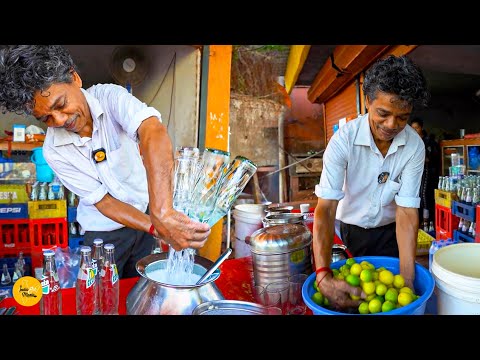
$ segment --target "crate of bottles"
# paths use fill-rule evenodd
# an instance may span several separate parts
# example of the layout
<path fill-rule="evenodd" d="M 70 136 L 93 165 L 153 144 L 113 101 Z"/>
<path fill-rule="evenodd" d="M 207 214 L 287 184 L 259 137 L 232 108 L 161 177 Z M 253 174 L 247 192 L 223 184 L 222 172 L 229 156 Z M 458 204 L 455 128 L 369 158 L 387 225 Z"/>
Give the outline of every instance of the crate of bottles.
<path fill-rule="evenodd" d="M 30 250 L 31 246 L 29 229 L 30 225 L 30 219 L 2 219 L 0 222 L 0 256 L 4 256 L 7 254 L 17 255 L 19 251 L 23 251 Z"/>
<path fill-rule="evenodd" d="M 6 204 L 11 203 L 24 203 L 28 201 L 28 196 L 25 184 L 0 184 L 0 203 Z"/>
<path fill-rule="evenodd" d="M 460 218 L 452 214 L 452 209 L 447 207 L 442 206 L 438 204 L 435 204 L 435 220 L 436 228 L 435 226 L 436 239 L 439 240 L 444 239 L 453 238 L 453 230 L 458 229 L 459 221 L 460 223 Z"/>
<path fill-rule="evenodd" d="M 460 242 L 468 242 L 472 243 L 475 242 L 475 238 L 467 234 L 462 232 L 463 231 L 454 230 L 454 239 Z"/>
<path fill-rule="evenodd" d="M 67 211 L 66 200 L 39 200 L 37 201 L 28 201 L 28 210 L 29 218 L 32 219 L 59 218 L 67 217 Z"/>
<path fill-rule="evenodd" d="M 37 252 L 41 253 L 43 249 L 48 249 L 56 247 L 60 247 L 64 248 L 68 246 L 68 226 L 66 217 L 61 218 L 33 219 L 30 220 L 30 227 L 29 227 L 32 252 Z"/>
<path fill-rule="evenodd" d="M 452 206 L 452 201 L 458 200 L 457 199 L 457 194 L 453 192 L 442 190 L 436 189 L 434 190 L 435 196 L 435 203 L 439 205 L 447 208 L 451 208 Z"/>
<path fill-rule="evenodd" d="M 475 205 L 465 203 L 457 201 L 453 201 L 452 204 L 452 213 L 455 215 L 471 222 L 475 222 L 475 215 L 476 217 L 475 210 Z"/>
<path fill-rule="evenodd" d="M 478 223 L 478 221 L 476 221 L 475 226 L 476 224 L 475 231 L 475 242 L 480 243 L 480 226 Z M 480 205 L 477 204 L 476 209 L 476 219 L 480 219 Z"/>

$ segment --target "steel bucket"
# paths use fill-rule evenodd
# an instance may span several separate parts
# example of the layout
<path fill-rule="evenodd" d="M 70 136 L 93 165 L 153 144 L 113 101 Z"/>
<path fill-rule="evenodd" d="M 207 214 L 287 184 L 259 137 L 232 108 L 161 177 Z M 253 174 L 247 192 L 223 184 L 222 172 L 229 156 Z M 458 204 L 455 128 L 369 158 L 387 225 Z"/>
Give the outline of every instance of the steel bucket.
<path fill-rule="evenodd" d="M 200 304 L 208 301 L 217 300 L 224 300 L 223 295 L 213 282 L 220 276 L 220 270 L 217 269 L 206 281 L 199 285 L 174 285 L 155 281 L 148 277 L 149 272 L 159 269 L 165 269 L 167 264 L 168 252 L 161 252 L 163 253 L 151 254 L 141 259 L 136 263 L 136 268 L 141 277 L 128 294 L 126 302 L 127 315 L 191 315 L 194 309 Z M 195 255 L 193 273 L 200 276 L 204 274 L 213 264 L 211 260 Z"/>

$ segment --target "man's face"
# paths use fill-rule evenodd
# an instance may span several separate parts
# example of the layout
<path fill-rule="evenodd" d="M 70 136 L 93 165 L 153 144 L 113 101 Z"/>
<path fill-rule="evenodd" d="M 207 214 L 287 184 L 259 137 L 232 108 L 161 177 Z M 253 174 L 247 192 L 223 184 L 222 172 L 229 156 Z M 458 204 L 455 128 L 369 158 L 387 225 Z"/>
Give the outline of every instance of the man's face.
<path fill-rule="evenodd" d="M 405 128 L 409 119 L 412 110 L 412 106 L 408 105 L 403 101 L 399 100 L 397 96 L 382 92 L 377 92 L 376 99 L 370 100 L 367 96 L 366 103 L 368 111 L 370 129 L 375 140 L 384 141 L 390 141 Z"/>
<path fill-rule="evenodd" d="M 423 135 L 422 130 L 423 130 L 421 126 L 416 122 L 413 122 L 411 125 L 411 126 L 419 135 L 421 138 Z"/>
<path fill-rule="evenodd" d="M 49 127 L 62 127 L 69 131 L 75 132 L 82 136 L 89 136 L 88 129 L 90 129 L 89 122 L 90 115 L 88 104 L 83 94 L 80 89 L 82 84 L 80 77 L 74 72 L 73 83 L 60 83 L 54 84 L 44 91 L 38 91 L 34 96 L 35 105 L 34 103 L 33 115 L 40 121 L 44 123 Z"/>

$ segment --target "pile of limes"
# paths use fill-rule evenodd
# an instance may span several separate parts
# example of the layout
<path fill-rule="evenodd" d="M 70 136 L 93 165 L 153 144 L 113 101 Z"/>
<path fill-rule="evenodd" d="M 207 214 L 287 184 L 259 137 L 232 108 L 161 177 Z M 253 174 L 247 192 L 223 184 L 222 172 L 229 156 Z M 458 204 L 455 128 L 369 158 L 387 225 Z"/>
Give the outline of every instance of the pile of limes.
<path fill-rule="evenodd" d="M 359 306 L 356 310 L 361 314 L 373 314 L 381 312 L 386 312 L 408 305 L 419 298 L 411 288 L 406 286 L 402 274 L 394 274 L 389 270 L 384 267 L 375 268 L 373 264 L 365 260 L 358 263 L 355 258 L 348 258 L 345 264 L 338 269 L 332 269 L 334 277 L 345 281 L 353 286 L 361 287 L 367 297 Z M 313 280 L 313 286 L 315 291 L 310 299 L 318 305 L 329 308 L 329 301 L 319 290 L 317 286 L 317 282 Z M 361 298 L 351 294 L 352 299 L 358 300 Z"/>

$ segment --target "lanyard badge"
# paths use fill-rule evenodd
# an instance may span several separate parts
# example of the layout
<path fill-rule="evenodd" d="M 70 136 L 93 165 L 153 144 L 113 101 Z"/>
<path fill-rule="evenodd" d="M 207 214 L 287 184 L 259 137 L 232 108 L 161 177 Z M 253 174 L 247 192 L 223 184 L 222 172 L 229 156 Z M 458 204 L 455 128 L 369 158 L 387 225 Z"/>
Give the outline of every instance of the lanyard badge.
<path fill-rule="evenodd" d="M 104 148 L 100 148 L 98 149 L 93 151 L 92 153 L 92 157 L 96 164 L 103 161 L 106 160 L 106 152 Z"/>

